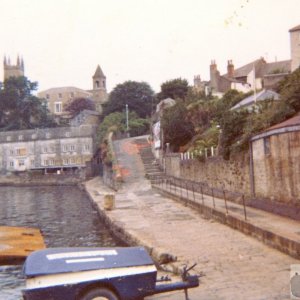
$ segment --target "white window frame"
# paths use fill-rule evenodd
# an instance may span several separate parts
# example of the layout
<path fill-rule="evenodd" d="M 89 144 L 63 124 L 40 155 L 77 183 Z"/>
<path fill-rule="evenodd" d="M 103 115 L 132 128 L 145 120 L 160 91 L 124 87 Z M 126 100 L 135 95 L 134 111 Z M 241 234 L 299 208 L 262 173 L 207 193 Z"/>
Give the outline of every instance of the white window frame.
<path fill-rule="evenodd" d="M 24 166 L 25 166 L 25 160 L 24 159 L 20 159 L 19 161 L 18 159 L 18 163 L 19 167 Z"/>
<path fill-rule="evenodd" d="M 58 102 L 54 102 L 54 113 L 61 113 L 62 111 L 62 102 L 60 101 L 56 101 Z"/>

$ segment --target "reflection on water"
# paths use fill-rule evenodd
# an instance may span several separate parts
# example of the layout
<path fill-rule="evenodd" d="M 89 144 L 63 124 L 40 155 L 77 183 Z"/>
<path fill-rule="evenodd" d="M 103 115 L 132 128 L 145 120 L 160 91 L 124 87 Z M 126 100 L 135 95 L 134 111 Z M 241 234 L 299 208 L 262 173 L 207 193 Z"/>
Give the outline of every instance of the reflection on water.
<path fill-rule="evenodd" d="M 73 186 L 66 187 L 58 186 L 56 187 L 0 187 L 0 225 L 34 227 L 38 228 L 42 231 L 47 247 L 107 246 L 122 246 L 110 234 L 101 222 L 96 211 L 93 208 L 89 200 L 84 192 Z M 0 299 L 11 300 L 20 299 L 21 289 L 25 286 L 21 276 L 21 266 L 0 266 Z"/>

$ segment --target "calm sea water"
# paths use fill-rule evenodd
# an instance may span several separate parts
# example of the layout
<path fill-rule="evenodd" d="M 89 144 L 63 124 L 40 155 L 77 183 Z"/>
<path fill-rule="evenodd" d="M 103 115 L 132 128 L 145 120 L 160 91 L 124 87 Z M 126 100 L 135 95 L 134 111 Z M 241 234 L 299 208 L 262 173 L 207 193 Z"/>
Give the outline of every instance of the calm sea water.
<path fill-rule="evenodd" d="M 47 247 L 59 247 L 98 246 L 102 247 L 109 246 L 124 246 L 115 239 L 101 221 L 96 211 L 92 206 L 86 194 L 77 187 L 55 186 L 57 187 L 0 187 L 0 226 L 22 226 L 39 228 L 42 232 Z M 21 266 L 0 266 L 0 300 L 12 300 L 21 299 L 21 291 L 24 286 L 24 281 L 22 278 Z"/>

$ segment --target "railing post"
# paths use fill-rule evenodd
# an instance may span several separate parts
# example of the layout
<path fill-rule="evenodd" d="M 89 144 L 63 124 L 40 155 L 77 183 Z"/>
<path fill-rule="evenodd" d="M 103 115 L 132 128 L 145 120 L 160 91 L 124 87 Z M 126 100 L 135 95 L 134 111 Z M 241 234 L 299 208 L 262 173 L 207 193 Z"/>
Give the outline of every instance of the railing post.
<path fill-rule="evenodd" d="M 196 202 L 195 199 L 195 194 L 194 187 L 194 183 L 192 184 L 192 188 L 193 198 L 194 202 Z"/>
<path fill-rule="evenodd" d="M 226 199 L 225 191 L 223 188 L 223 193 L 225 204 L 226 210 L 226 214 L 228 214 L 227 200 Z"/>
<path fill-rule="evenodd" d="M 201 191 L 202 203 L 204 207 L 204 202 L 203 189 L 202 185 L 201 184 Z"/>
<path fill-rule="evenodd" d="M 246 222 L 247 220 L 247 216 L 246 212 L 245 199 L 244 195 L 243 193 L 242 197 L 244 209 L 244 214 Z"/>
<path fill-rule="evenodd" d="M 186 189 L 187 201 L 189 199 L 188 190 L 188 185 L 186 181 Z"/>
<path fill-rule="evenodd" d="M 215 204 L 214 193 L 213 188 L 211 189 L 212 193 L 213 202 L 213 206 L 215 209 Z"/>

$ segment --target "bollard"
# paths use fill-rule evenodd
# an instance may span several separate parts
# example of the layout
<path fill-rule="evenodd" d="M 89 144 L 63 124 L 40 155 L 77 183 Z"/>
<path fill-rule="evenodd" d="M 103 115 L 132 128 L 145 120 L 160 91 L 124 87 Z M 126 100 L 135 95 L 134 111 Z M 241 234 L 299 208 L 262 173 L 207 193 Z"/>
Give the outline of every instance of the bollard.
<path fill-rule="evenodd" d="M 115 207 L 115 195 L 113 194 L 105 194 L 104 197 L 104 209 L 107 210 L 113 210 Z"/>
<path fill-rule="evenodd" d="M 203 192 L 203 188 L 201 184 L 201 191 L 202 203 L 204 206 L 204 199 Z"/>

